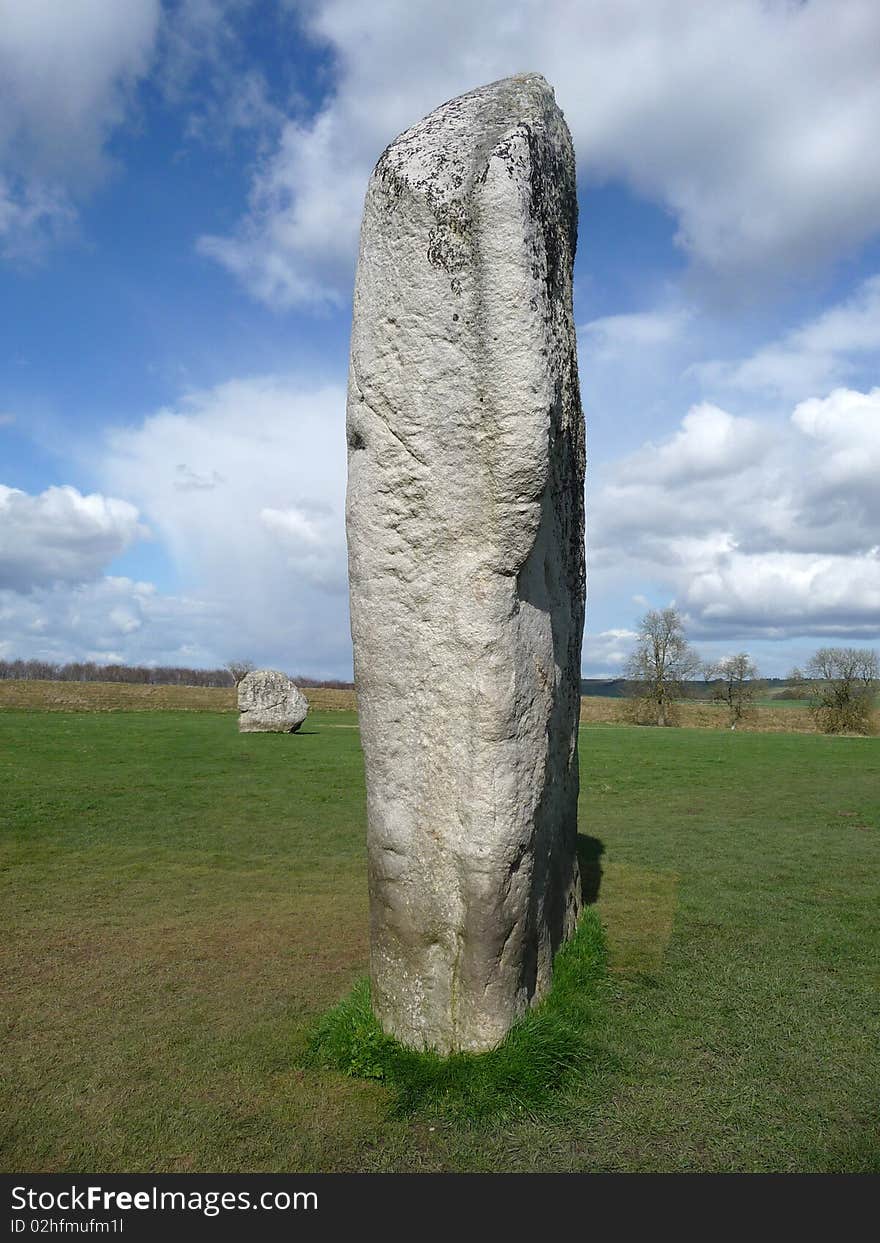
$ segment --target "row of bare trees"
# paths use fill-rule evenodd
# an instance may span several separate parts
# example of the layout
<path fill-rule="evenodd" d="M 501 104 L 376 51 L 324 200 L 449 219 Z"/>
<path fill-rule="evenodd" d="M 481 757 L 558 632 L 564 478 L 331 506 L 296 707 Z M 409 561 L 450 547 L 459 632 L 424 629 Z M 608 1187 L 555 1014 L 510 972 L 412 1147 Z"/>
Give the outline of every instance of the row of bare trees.
<path fill-rule="evenodd" d="M 705 663 L 687 640 L 681 615 L 675 608 L 648 611 L 640 622 L 635 644 L 626 666 L 626 675 L 632 690 L 634 719 L 640 723 L 667 726 L 678 721 L 678 704 L 689 695 L 700 677 L 707 683 L 711 699 L 725 707 L 732 730 L 747 717 L 763 687 L 757 667 L 746 651 L 713 663 Z M 880 680 L 880 664 L 876 650 L 842 647 L 825 647 L 814 653 L 804 670 L 794 669 L 789 679 L 794 697 L 806 699 L 819 729 L 827 733 L 871 733 Z"/>
<path fill-rule="evenodd" d="M 229 687 L 234 683 L 228 669 L 197 669 L 173 666 L 133 666 L 121 664 L 100 664 L 93 662 L 74 662 L 60 663 L 44 660 L 33 659 L 29 660 L 0 660 L 0 680 L 42 680 L 72 682 L 105 682 L 156 685 L 183 685 L 205 687 Z"/>
<path fill-rule="evenodd" d="M 299 687 L 313 688 L 350 690 L 354 688 L 354 682 L 337 679 L 317 679 L 309 675 L 299 674 L 293 674 L 290 679 Z M 242 658 L 228 661 L 226 668 L 232 680 L 236 688 L 248 672 L 254 671 L 257 667 L 253 660 Z"/>
<path fill-rule="evenodd" d="M 180 685 L 200 687 L 227 687 L 237 686 L 242 677 L 257 666 L 250 660 L 232 660 L 224 668 L 210 669 L 197 669 L 173 666 L 135 666 L 120 664 L 100 664 L 93 662 L 73 662 L 61 663 L 44 660 L 14 660 L 0 659 L 0 680 L 45 680 L 49 681 L 121 683 L 148 685 Z M 353 683 L 337 680 L 322 680 L 295 675 L 293 679 L 299 686 L 350 689 Z"/>

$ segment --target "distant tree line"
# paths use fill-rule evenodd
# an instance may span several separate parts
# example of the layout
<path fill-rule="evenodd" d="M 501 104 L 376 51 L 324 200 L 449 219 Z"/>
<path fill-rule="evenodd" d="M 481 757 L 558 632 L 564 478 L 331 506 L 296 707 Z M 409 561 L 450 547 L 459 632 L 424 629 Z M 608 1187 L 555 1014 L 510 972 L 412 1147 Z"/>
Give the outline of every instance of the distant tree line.
<path fill-rule="evenodd" d="M 300 674 L 290 675 L 293 682 L 299 687 L 329 689 L 354 690 L 354 682 L 335 679 L 316 679 L 308 675 Z M 246 658 L 236 658 L 227 662 L 225 668 L 231 680 L 225 684 L 237 686 L 248 673 L 257 669 L 255 662 Z"/>
<path fill-rule="evenodd" d="M 232 688 L 241 679 L 233 673 L 231 666 L 213 669 L 199 669 L 175 666 L 136 666 L 120 664 L 99 664 L 91 661 L 60 663 L 38 659 L 22 660 L 0 659 L 0 680 L 40 680 L 70 682 L 92 682 Z M 334 689 L 352 689 L 353 683 L 335 679 L 324 680 L 294 675 L 293 680 L 298 686 Z"/>
<path fill-rule="evenodd" d="M 120 664 L 99 664 L 95 662 L 76 662 L 58 663 L 44 660 L 33 659 L 29 660 L 0 660 L 0 680 L 45 680 L 69 682 L 93 682 L 159 685 L 183 685 L 203 687 L 229 687 L 234 684 L 229 669 L 198 669 L 174 666 L 136 666 Z"/>

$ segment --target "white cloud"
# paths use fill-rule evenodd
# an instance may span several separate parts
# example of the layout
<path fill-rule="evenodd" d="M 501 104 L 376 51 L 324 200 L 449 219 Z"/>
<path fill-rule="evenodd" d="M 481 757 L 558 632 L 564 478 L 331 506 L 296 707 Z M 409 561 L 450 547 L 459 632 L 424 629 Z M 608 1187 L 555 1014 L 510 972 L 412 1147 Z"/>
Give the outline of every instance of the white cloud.
<path fill-rule="evenodd" d="M 690 313 L 682 309 L 648 311 L 602 317 L 588 322 L 579 329 L 579 336 L 582 347 L 595 359 L 602 361 L 619 359 L 624 356 L 631 358 L 635 352 L 668 346 L 682 337 L 690 317 Z"/>
<path fill-rule="evenodd" d="M 880 387 L 865 393 L 838 388 L 825 399 L 811 399 L 799 404 L 792 415 L 793 425 L 815 444 L 818 459 L 813 493 L 815 497 L 837 498 L 850 510 L 861 506 L 865 523 L 873 526 L 880 542 Z"/>
<path fill-rule="evenodd" d="M 111 430 L 102 445 L 92 446 L 87 461 L 108 495 L 83 496 L 72 487 L 50 488 L 39 497 L 0 487 L 0 614 L 7 651 L 16 655 L 213 666 L 238 654 L 294 672 L 347 677 L 351 674 L 344 511 L 346 452 L 344 429 L 345 391 L 339 386 L 322 387 L 289 377 L 265 376 L 231 381 L 212 390 L 195 393 L 135 425 Z M 111 560 L 145 532 L 140 512 L 187 584 L 186 598 L 165 594 L 148 584 L 100 576 Z"/>
<path fill-rule="evenodd" d="M 112 431 L 100 471 L 108 486 L 133 499 L 145 513 L 201 601 L 214 602 L 224 618 L 225 657 L 237 653 L 293 671 L 349 674 L 350 656 L 346 602 L 347 567 L 344 528 L 345 461 L 344 392 L 339 386 L 315 387 L 288 377 L 271 376 L 232 381 L 206 392 L 191 395 L 176 408 L 159 411 L 137 427 Z"/>
<path fill-rule="evenodd" d="M 118 605 L 110 610 L 108 614 L 108 622 L 123 635 L 128 635 L 141 629 L 143 625 L 143 617 L 127 605 Z"/>
<path fill-rule="evenodd" d="M 0 484 L 0 588 L 24 591 L 55 582 L 77 583 L 98 576 L 108 563 L 125 550 L 137 537 L 147 535 L 147 529 L 139 522 L 137 509 L 124 500 L 93 494 L 84 496 L 73 487 L 51 487 L 36 496 Z"/>
<path fill-rule="evenodd" d="M 812 633 L 877 638 L 880 634 L 880 548 L 858 556 L 820 556 L 804 553 L 727 553 L 714 559 L 712 564 L 694 566 L 692 575 L 681 584 L 680 605 L 696 619 L 702 633 L 712 635 L 731 630 L 771 637 Z"/>
<path fill-rule="evenodd" d="M 250 212 L 235 237 L 204 236 L 199 243 L 200 251 L 223 264 L 246 285 L 254 296 L 270 305 L 287 306 L 298 304 L 340 305 L 348 295 L 366 177 L 362 158 L 351 163 L 346 157 L 350 141 L 332 117 L 322 118 L 311 128 L 290 121 L 284 128 L 278 152 L 256 174 L 250 196 Z"/>
<path fill-rule="evenodd" d="M 880 112 L 880 9 L 873 0 L 814 0 L 809 4 L 739 0 L 721 7 L 676 0 L 647 5 L 640 0 L 494 0 L 418 5 L 398 0 L 324 0 L 305 9 L 310 34 L 330 49 L 338 75 L 335 91 L 313 119 L 290 121 L 254 178 L 249 211 L 233 236 L 204 238 L 201 247 L 237 275 L 257 297 L 277 305 L 339 301 L 348 295 L 361 204 L 370 167 L 388 141 L 445 99 L 487 81 L 525 70 L 541 71 L 552 83 L 572 129 L 583 180 L 615 179 L 666 207 L 678 221 L 678 242 L 696 262 L 735 279 L 798 270 L 839 255 L 876 233 L 880 206 L 880 165 L 874 151 L 874 119 Z"/>
<path fill-rule="evenodd" d="M 650 442 L 627 460 L 627 483 L 673 484 L 679 481 L 693 482 L 732 475 L 752 464 L 771 438 L 768 429 L 751 419 L 732 416 L 712 403 L 702 403 L 690 409 L 682 421 L 681 428 L 667 442 L 656 445 Z"/>
<path fill-rule="evenodd" d="M 62 583 L 36 588 L 27 595 L 0 588 L 0 624 L 4 638 L 0 646 L 0 655 L 9 658 L 32 658 L 62 663 L 72 660 L 93 660 L 100 663 L 162 664 L 195 667 L 217 667 L 225 658 L 224 632 L 229 623 L 216 604 L 158 593 L 153 585 L 123 577 L 106 577 L 79 586 Z"/>
<path fill-rule="evenodd" d="M 851 375 L 862 356 L 880 352 L 880 275 L 875 275 L 863 282 L 850 298 L 789 333 L 780 340 L 763 347 L 746 359 L 736 362 L 713 361 L 695 366 L 691 370 L 702 382 L 745 391 L 769 391 L 796 398 L 820 390 L 824 391 Z"/>
<path fill-rule="evenodd" d="M 101 177 L 107 168 L 106 139 L 126 115 L 133 86 L 148 70 L 159 19 L 159 0 L 126 0 L 125 4 L 109 4 L 102 0 L 0 0 L 0 255 L 27 257 L 70 225 L 75 216 L 75 200 Z"/>
<path fill-rule="evenodd" d="M 582 667 L 586 672 L 586 676 L 597 677 L 618 677 L 620 673 L 609 673 L 608 670 L 619 670 L 631 652 L 636 635 L 635 631 L 624 628 L 613 628 L 608 630 L 596 633 L 585 632 L 584 636 L 582 656 Z"/>
<path fill-rule="evenodd" d="M 839 388 L 826 398 L 799 403 L 785 427 L 771 430 L 753 420 L 735 417 L 707 404 L 689 411 L 677 432 L 658 445 L 649 444 L 616 464 L 591 507 L 589 556 L 594 580 L 628 567 L 635 579 L 662 585 L 690 615 L 697 632 L 713 637 L 728 633 L 778 636 L 810 633 L 880 635 L 880 497 L 875 481 L 880 477 L 880 388 L 864 393 Z"/>

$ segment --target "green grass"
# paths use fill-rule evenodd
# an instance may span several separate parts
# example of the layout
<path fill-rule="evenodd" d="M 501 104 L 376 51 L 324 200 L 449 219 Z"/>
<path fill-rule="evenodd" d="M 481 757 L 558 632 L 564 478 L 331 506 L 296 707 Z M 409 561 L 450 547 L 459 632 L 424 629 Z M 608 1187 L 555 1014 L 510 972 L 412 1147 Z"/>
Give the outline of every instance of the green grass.
<path fill-rule="evenodd" d="M 594 911 L 586 911 L 573 938 L 556 957 L 553 988 L 547 998 L 520 1021 L 497 1048 L 480 1055 L 457 1053 L 445 1058 L 432 1051 L 419 1052 L 406 1048 L 383 1032 L 371 1010 L 369 979 L 359 981 L 352 993 L 321 1019 L 309 1043 L 307 1062 L 357 1077 L 381 1080 L 391 1091 L 395 1111 L 403 1115 L 428 1110 L 452 1119 L 471 1122 L 533 1114 L 540 1116 L 553 1109 L 564 1086 L 610 1060 L 607 1050 L 591 1042 L 591 1031 L 605 975 L 606 955 L 602 925 Z"/>
<path fill-rule="evenodd" d="M 578 1035 L 578 1056 L 557 1056 L 532 1093 L 490 1069 L 443 1070 L 426 1085 L 380 1066 L 384 1079 L 364 1079 L 308 1062 L 309 1037 L 364 975 L 368 955 L 362 760 L 354 715 L 313 713 L 300 735 L 238 735 L 229 715 L 193 712 L 89 714 L 4 711 L 0 716 L 0 864 L 2 868 L 0 1164 L 6 1170 L 880 1170 L 878 851 L 880 832 L 880 740 L 605 726 L 581 730 L 583 859 L 607 943 L 608 972 L 573 983 L 562 1025 Z M 355 995 L 352 1022 L 364 1020 L 362 992 Z"/>

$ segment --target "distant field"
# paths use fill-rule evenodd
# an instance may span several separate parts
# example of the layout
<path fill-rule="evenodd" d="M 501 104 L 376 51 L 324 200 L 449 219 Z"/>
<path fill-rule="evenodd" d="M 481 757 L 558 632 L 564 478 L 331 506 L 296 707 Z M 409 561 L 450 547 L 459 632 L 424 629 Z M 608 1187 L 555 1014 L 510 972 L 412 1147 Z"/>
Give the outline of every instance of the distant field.
<path fill-rule="evenodd" d="M 7 709 L 23 709 L 61 711 L 117 712 L 122 711 L 191 711 L 236 712 L 236 691 L 232 688 L 148 685 L 121 683 L 31 681 L 27 680 L 0 680 L 0 711 Z M 305 688 L 304 692 L 315 711 L 354 711 L 356 706 L 354 691 L 314 688 Z"/>
<path fill-rule="evenodd" d="M 98 711 L 102 712 L 185 711 L 235 712 L 236 708 L 235 690 L 227 688 L 204 688 L 180 686 L 150 686 L 120 683 L 84 683 L 0 680 L 0 710 Z M 812 717 L 802 701 L 770 700 L 759 702 L 750 718 L 739 726 L 742 731 L 775 732 L 816 732 Z M 581 699 L 581 720 L 588 724 L 626 724 L 629 700 L 588 696 Z M 703 702 L 687 702 L 680 706 L 681 726 L 693 728 L 728 729 L 727 715 L 722 707 Z M 349 690 L 304 688 L 313 711 L 356 712 L 356 694 Z"/>
<path fill-rule="evenodd" d="M 738 725 L 738 732 L 800 732 L 815 733 L 815 727 L 811 714 L 803 703 L 763 704 L 756 705 L 749 717 Z M 700 701 L 689 701 L 678 705 L 681 727 L 730 731 L 728 715 L 722 706 Z M 589 724 L 627 724 L 630 701 L 620 698 L 582 697 L 580 721 Z"/>
<path fill-rule="evenodd" d="M 383 1084 L 302 1068 L 306 1034 L 317 1016 L 346 994 L 367 964 L 363 767 L 354 713 L 315 711 L 298 735 L 239 735 L 230 716 L 214 712 L 0 712 L 0 899 L 3 909 L 0 1104 L 0 1168 L 31 1171 L 460 1170 L 878 1171 L 880 937 L 876 907 L 880 829 L 880 739 L 585 726 L 582 732 L 582 858 L 610 946 L 610 970 L 585 1033 L 595 1070 L 572 1084 L 550 1112 L 505 1123 L 454 1125 L 427 1114 L 393 1116 Z"/>

